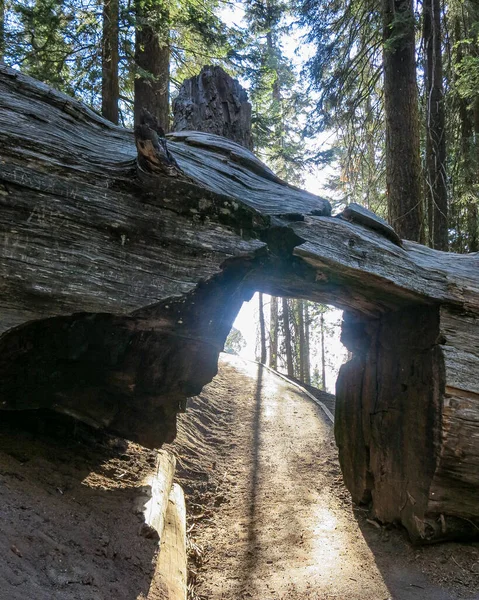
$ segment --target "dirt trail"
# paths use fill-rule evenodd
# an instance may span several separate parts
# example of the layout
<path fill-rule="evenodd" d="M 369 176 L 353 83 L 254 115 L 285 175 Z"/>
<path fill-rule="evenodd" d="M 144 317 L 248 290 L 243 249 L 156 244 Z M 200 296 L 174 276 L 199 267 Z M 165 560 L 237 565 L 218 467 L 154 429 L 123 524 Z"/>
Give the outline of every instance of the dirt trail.
<path fill-rule="evenodd" d="M 479 547 L 449 544 L 432 548 L 411 548 L 402 532 L 386 530 L 367 520 L 363 511 L 353 508 L 341 480 L 331 424 L 321 409 L 295 387 L 259 365 L 226 355 L 222 360 L 218 377 L 204 393 L 212 400 L 222 395 L 223 404 L 228 401 L 228 417 L 222 416 L 221 439 L 214 433 L 217 455 L 210 468 L 219 482 L 215 488 L 215 511 L 200 514 L 192 519 L 194 540 L 205 551 L 203 571 L 195 590 L 197 597 L 213 600 L 235 600 L 251 598 L 265 600 L 332 599 L 410 600 L 452 600 L 456 598 L 479 598 Z"/>

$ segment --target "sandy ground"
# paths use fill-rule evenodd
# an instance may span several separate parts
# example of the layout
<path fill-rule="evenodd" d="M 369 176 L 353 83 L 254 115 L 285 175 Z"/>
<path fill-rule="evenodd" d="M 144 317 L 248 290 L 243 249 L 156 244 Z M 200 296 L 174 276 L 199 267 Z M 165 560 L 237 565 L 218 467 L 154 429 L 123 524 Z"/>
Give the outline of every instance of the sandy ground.
<path fill-rule="evenodd" d="M 139 600 L 148 594 L 156 563 L 158 539 L 151 535 L 151 530 L 145 530 L 143 514 L 143 480 L 155 467 L 156 453 L 112 437 L 95 433 L 88 428 L 55 418 L 40 421 L 33 411 L 29 414 L 0 414 L 0 600 Z"/>
<path fill-rule="evenodd" d="M 185 416 L 176 448 L 182 457 L 192 456 L 187 448 L 198 448 L 193 459 L 180 473 L 189 496 L 192 575 L 191 597 L 212 600 L 243 599 L 280 600 L 319 599 L 324 600 L 395 599 L 450 600 L 458 598 L 479 598 L 479 546 L 455 544 L 413 548 L 402 531 L 384 528 L 369 519 L 364 509 L 354 508 L 342 483 L 331 426 L 323 411 L 296 388 L 255 363 L 224 355 L 221 361 L 219 374 Z M 191 433 L 191 420 L 199 420 L 198 434 Z M 199 463 L 207 466 L 201 479 Z M 200 423 L 203 415 L 209 423 Z"/>

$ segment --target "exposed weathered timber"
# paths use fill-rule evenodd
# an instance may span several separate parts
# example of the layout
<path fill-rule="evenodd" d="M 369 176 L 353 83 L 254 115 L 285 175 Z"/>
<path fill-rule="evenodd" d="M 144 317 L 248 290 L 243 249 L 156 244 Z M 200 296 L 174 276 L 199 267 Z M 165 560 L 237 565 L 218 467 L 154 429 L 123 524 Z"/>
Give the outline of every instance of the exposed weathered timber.
<path fill-rule="evenodd" d="M 155 448 L 175 435 L 175 416 L 189 395 L 196 394 L 216 373 L 218 355 L 241 303 L 255 291 L 332 303 L 348 311 L 343 334 L 354 357 L 342 370 L 338 384 L 336 430 L 344 478 L 356 501 L 372 501 L 375 514 L 384 521 L 400 520 L 416 540 L 432 540 L 478 532 L 478 356 L 476 332 L 479 312 L 479 255 L 451 255 L 399 240 L 373 216 L 352 209 L 340 219 L 332 218 L 328 201 L 285 184 L 245 148 L 229 140 L 202 132 L 180 132 L 163 138 L 153 122 L 137 133 L 138 153 L 133 133 L 112 125 L 76 101 L 6 67 L 0 65 L 0 292 L 0 408 L 5 410 L 46 409 L 60 412 Z M 160 152 L 175 169 L 161 169 Z"/>
<path fill-rule="evenodd" d="M 368 228 L 378 232 L 385 237 L 400 246 L 403 246 L 400 238 L 393 228 L 383 219 L 364 207 L 356 203 L 350 203 L 337 217 L 351 222 L 361 224 Z"/>
<path fill-rule="evenodd" d="M 148 494 L 149 498 L 146 502 L 142 499 L 143 504 L 138 508 L 144 515 L 144 522 L 147 527 L 154 531 L 160 541 L 162 540 L 165 526 L 170 494 L 173 484 L 173 480 L 176 464 L 176 460 L 174 455 L 164 450 L 159 450 L 157 457 L 156 471 L 147 482 L 149 487 Z"/>
<path fill-rule="evenodd" d="M 186 513 L 185 500 L 182 488 L 174 482 L 168 501 L 168 507 L 163 535 L 161 542 L 160 551 L 157 568 L 157 575 L 153 579 L 153 584 L 150 589 L 147 599 L 164 598 L 170 600 L 187 600 L 187 562 L 186 539 Z"/>
<path fill-rule="evenodd" d="M 200 131 L 219 135 L 230 139 L 247 148 L 252 149 L 251 119 L 252 106 L 248 101 L 247 94 L 238 81 L 232 78 L 219 66 L 205 66 L 198 75 L 184 81 L 173 103 L 174 122 L 173 131 Z"/>

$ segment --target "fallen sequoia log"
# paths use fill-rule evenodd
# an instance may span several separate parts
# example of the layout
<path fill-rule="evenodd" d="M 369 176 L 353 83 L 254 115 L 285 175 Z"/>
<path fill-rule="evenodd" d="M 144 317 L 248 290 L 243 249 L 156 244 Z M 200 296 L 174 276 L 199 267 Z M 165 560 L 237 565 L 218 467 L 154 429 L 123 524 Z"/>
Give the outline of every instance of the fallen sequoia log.
<path fill-rule="evenodd" d="M 4 410 L 55 410 L 154 448 L 175 436 L 175 413 L 216 374 L 218 355 L 241 303 L 258 290 L 280 296 L 300 297 L 333 304 L 346 310 L 342 336 L 353 357 L 341 370 L 337 385 L 336 434 L 345 482 L 355 502 L 371 502 L 375 514 L 381 521 L 403 523 L 413 540 L 428 541 L 479 534 L 479 256 L 446 254 L 403 240 L 372 214 L 353 206 L 336 219 L 326 200 L 285 184 L 244 147 L 208 133 L 180 132 L 163 139 L 147 121 L 137 132 L 138 156 L 133 133 L 110 124 L 78 102 L 8 68 L 0 66 L 0 195 L 1 267 L 0 408 Z"/>

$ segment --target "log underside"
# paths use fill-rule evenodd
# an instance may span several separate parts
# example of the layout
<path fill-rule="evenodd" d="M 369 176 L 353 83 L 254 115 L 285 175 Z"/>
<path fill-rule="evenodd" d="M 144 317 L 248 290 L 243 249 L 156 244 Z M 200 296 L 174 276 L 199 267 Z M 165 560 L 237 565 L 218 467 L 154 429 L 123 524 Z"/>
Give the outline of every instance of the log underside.
<path fill-rule="evenodd" d="M 0 409 L 8 410 L 53 409 L 154 448 L 175 436 L 175 413 L 215 375 L 218 355 L 241 304 L 257 291 L 330 303 L 347 310 L 342 335 L 353 357 L 341 370 L 337 386 L 336 434 L 345 481 L 356 502 L 371 502 L 379 520 L 403 522 L 415 541 L 477 535 L 479 523 L 479 368 L 479 256 L 446 254 L 395 238 L 395 234 L 357 209 L 335 219 L 326 200 L 286 185 L 247 150 L 223 138 L 204 133 L 183 132 L 169 136 L 168 149 L 180 170 L 164 176 L 138 167 L 133 133 L 113 126 L 76 101 L 6 67 L 0 65 L 0 260 L 2 293 L 0 299 Z"/>

